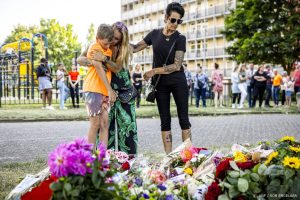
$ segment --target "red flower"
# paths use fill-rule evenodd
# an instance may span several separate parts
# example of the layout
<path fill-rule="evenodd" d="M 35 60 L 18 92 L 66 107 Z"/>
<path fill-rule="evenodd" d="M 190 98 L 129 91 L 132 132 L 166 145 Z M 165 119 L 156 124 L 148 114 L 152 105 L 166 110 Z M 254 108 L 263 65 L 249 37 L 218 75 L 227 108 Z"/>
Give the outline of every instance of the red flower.
<path fill-rule="evenodd" d="M 202 150 L 209 150 L 206 148 L 195 148 L 197 149 L 197 153 L 198 153 Z"/>
<path fill-rule="evenodd" d="M 246 197 L 242 196 L 240 196 L 236 199 L 239 200 L 246 200 Z"/>
<path fill-rule="evenodd" d="M 236 162 L 237 166 L 241 169 L 243 170 L 248 169 L 249 169 L 253 168 L 256 164 L 252 161 L 248 161 L 244 162 Z"/>
<path fill-rule="evenodd" d="M 125 170 L 125 171 L 130 169 L 130 165 L 128 161 L 124 162 L 122 165 L 122 169 Z"/>
<path fill-rule="evenodd" d="M 230 158 L 226 158 L 225 160 L 221 161 L 221 163 L 217 166 L 216 171 L 216 178 L 218 178 L 222 180 L 225 178 L 226 172 L 226 171 L 231 169 L 230 163 L 229 162 L 234 159 Z"/>
<path fill-rule="evenodd" d="M 208 191 L 205 196 L 205 200 L 217 200 L 219 195 L 222 194 L 221 188 L 219 186 L 217 182 L 213 182 L 208 188 Z"/>

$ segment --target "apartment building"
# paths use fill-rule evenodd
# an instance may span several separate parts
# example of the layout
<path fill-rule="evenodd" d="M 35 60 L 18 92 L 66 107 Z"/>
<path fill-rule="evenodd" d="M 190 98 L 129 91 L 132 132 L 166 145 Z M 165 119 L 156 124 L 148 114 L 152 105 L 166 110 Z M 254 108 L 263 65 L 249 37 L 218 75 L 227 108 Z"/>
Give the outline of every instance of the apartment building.
<path fill-rule="evenodd" d="M 225 74 L 225 76 L 229 76 L 232 68 L 236 64 L 228 58 L 231 57 L 225 52 L 225 48 L 229 45 L 225 38 L 220 32 L 224 27 L 224 19 L 226 15 L 230 14 L 230 10 L 236 8 L 236 0 L 178 0 L 184 6 L 185 10 L 184 22 L 179 27 L 179 31 L 187 37 L 187 50 L 185 56 L 185 61 L 187 64 L 189 69 L 193 71 L 196 66 L 204 66 L 209 74 L 213 67 L 213 63 L 215 62 L 219 63 Z M 128 25 L 130 36 L 130 40 L 135 43 L 143 39 L 143 37 L 153 29 L 158 28 L 163 28 L 164 24 L 164 12 L 170 0 L 122 0 L 121 3 L 122 9 L 121 20 Z M 134 64 L 139 63 L 146 70 L 152 67 L 152 49 L 148 48 L 134 55 L 133 60 Z"/>

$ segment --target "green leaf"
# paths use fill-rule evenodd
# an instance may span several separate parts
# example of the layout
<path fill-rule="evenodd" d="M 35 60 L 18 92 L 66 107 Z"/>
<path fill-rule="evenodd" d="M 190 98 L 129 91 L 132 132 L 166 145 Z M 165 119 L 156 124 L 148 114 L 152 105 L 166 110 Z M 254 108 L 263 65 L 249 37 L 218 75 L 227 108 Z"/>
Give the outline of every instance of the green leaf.
<path fill-rule="evenodd" d="M 295 175 L 295 171 L 291 169 L 286 168 L 284 172 L 285 178 L 286 180 L 289 179 Z"/>
<path fill-rule="evenodd" d="M 248 181 L 247 180 L 243 178 L 239 178 L 238 181 L 238 190 L 241 192 L 246 192 L 248 190 L 249 186 Z"/>
<path fill-rule="evenodd" d="M 229 189 L 233 187 L 232 185 L 226 182 L 224 182 L 224 187 L 228 188 Z"/>
<path fill-rule="evenodd" d="M 232 178 L 228 176 L 227 178 L 226 176 L 226 178 L 229 183 L 233 185 L 237 185 L 238 180 L 234 178 Z"/>
<path fill-rule="evenodd" d="M 263 164 L 261 164 L 258 169 L 258 173 L 259 175 L 263 175 L 265 171 L 267 168 L 267 166 Z"/>
<path fill-rule="evenodd" d="M 235 161 L 230 161 L 230 163 L 229 161 L 230 165 L 234 170 L 239 171 L 240 171 L 240 170 L 236 164 Z"/>
<path fill-rule="evenodd" d="M 80 193 L 79 189 L 75 189 L 71 191 L 70 194 L 75 197 L 78 197 Z"/>
<path fill-rule="evenodd" d="M 227 194 L 223 194 L 219 196 L 218 195 L 218 200 L 229 200 L 229 198 Z"/>
<path fill-rule="evenodd" d="M 229 174 L 228 175 L 233 178 L 238 178 L 240 175 L 240 173 L 236 171 L 231 171 L 227 173 Z"/>
<path fill-rule="evenodd" d="M 64 186 L 64 190 L 68 191 L 69 192 L 72 188 L 71 184 L 69 183 L 65 183 Z"/>
<path fill-rule="evenodd" d="M 229 188 L 228 194 L 229 194 L 230 199 L 234 199 L 233 198 L 238 196 L 240 193 L 235 187 L 231 187 L 233 188 Z"/>
<path fill-rule="evenodd" d="M 58 191 L 62 189 L 62 183 L 58 182 L 55 182 L 50 184 L 50 189 L 55 192 L 56 191 Z"/>
<path fill-rule="evenodd" d="M 251 173 L 250 176 L 251 178 L 254 182 L 258 182 L 260 178 L 258 174 L 254 173 Z"/>

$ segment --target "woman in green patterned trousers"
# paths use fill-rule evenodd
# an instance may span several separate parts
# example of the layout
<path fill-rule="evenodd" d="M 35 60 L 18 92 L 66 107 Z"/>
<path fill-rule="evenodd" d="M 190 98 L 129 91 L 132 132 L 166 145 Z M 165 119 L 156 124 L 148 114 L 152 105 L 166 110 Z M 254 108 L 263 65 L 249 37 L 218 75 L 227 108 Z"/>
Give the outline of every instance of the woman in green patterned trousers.
<path fill-rule="evenodd" d="M 117 99 L 111 107 L 109 114 L 109 134 L 108 149 L 112 149 L 122 151 L 128 154 L 137 154 L 137 141 L 138 143 L 137 132 L 136 118 L 135 107 L 135 100 L 131 99 L 128 103 L 124 103 Z M 132 87 L 132 84 L 128 68 L 130 57 L 131 57 L 130 52 L 128 30 L 124 23 L 120 22 L 113 23 L 114 33 L 114 40 L 112 46 L 110 47 L 113 51 L 113 55 L 111 59 L 98 52 L 93 55 L 93 59 L 102 62 L 107 68 L 113 72 L 112 75 L 111 85 L 114 90 L 117 91 L 123 90 Z M 86 58 L 87 49 L 77 60 L 79 64 L 86 66 L 91 65 L 91 60 Z M 117 143 L 117 146 L 115 138 L 116 134 L 118 138 Z"/>

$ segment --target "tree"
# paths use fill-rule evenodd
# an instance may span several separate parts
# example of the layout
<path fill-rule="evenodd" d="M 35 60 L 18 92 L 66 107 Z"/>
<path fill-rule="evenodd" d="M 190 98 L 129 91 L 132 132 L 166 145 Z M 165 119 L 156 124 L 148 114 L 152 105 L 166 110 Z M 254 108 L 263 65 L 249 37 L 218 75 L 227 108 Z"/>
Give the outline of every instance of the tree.
<path fill-rule="evenodd" d="M 9 36 L 5 39 L 4 43 L 10 43 L 18 41 L 22 38 L 26 38 L 31 39 L 33 34 L 38 32 L 38 27 L 36 26 L 26 26 L 19 24 L 18 25 L 14 27 L 13 31 L 12 31 L 10 36 Z"/>
<path fill-rule="evenodd" d="M 90 25 L 88 31 L 87 37 L 86 40 L 87 38 L 86 47 L 91 43 L 91 42 L 95 40 L 95 28 L 93 23 L 91 24 Z"/>
<path fill-rule="evenodd" d="M 74 58 L 74 51 L 80 51 L 82 45 L 78 41 L 77 36 L 73 34 L 73 27 L 70 23 L 65 26 L 61 26 L 57 20 L 53 19 L 40 19 L 40 26 L 29 26 L 29 27 L 22 25 L 17 25 L 12 32 L 11 35 L 6 38 L 5 42 L 8 43 L 17 41 L 22 38 L 26 37 L 30 39 L 32 38 L 34 34 L 39 33 L 45 34 L 48 40 L 48 44 L 49 62 L 54 64 L 55 68 L 58 63 L 63 62 L 70 69 L 72 62 L 72 58 Z M 44 56 L 44 42 L 39 38 L 34 38 L 35 52 L 35 63 L 39 63 L 39 59 Z"/>
<path fill-rule="evenodd" d="M 280 64 L 285 70 L 290 71 L 295 61 L 299 60 L 300 52 L 300 14 L 299 10 L 300 4 L 299 0 L 241 0 L 237 2 L 237 7 L 225 20 L 225 29 L 223 33 L 228 41 L 233 44 L 225 50 L 232 56 L 232 58 L 238 62 L 253 62 L 259 64 L 265 63 Z"/>
<path fill-rule="evenodd" d="M 49 58 L 50 62 L 53 62 L 55 67 L 58 63 L 62 62 L 70 69 L 72 63 L 72 59 L 73 59 L 75 54 L 73 53 L 76 51 L 80 51 L 81 47 L 81 45 L 78 41 L 78 36 L 73 34 L 73 25 L 69 24 L 65 26 L 61 26 L 57 20 L 53 19 L 41 19 L 40 22 L 40 32 L 46 35 L 46 36 L 48 40 L 48 46 Z"/>

